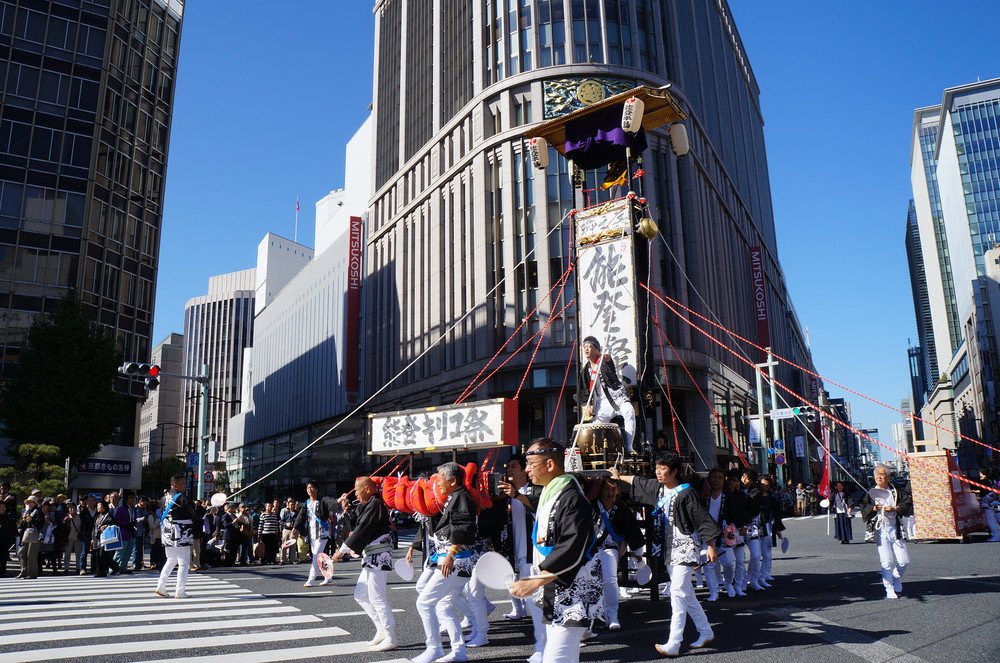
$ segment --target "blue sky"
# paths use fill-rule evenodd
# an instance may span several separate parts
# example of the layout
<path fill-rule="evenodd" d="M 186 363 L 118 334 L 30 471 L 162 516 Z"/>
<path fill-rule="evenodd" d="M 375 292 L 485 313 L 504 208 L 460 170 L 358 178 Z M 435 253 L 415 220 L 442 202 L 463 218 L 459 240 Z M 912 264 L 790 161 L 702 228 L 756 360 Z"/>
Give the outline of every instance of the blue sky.
<path fill-rule="evenodd" d="M 908 157 L 913 108 L 939 103 L 944 87 L 1000 76 L 1000 46 L 994 30 L 1000 22 L 1000 4 L 994 0 L 964 0 L 951 12 L 928 0 L 900 3 L 859 0 L 836 3 L 729 0 L 761 90 L 780 257 L 799 317 L 810 328 L 815 361 L 821 373 L 894 405 L 909 392 L 906 340 L 916 336 L 903 241 L 906 208 L 910 193 Z M 373 3 L 364 0 L 295 2 L 276 4 L 252 0 L 235 11 L 228 1 L 187 4 L 172 134 L 156 308 L 155 341 L 182 328 L 184 301 L 205 292 L 210 275 L 253 267 L 258 241 L 268 230 L 292 236 L 296 195 L 302 199 L 298 239 L 312 245 L 315 201 L 343 183 L 343 146 L 366 116 L 371 98 Z M 881 439 L 889 443 L 896 414 L 852 396 L 855 421 L 881 429 Z"/>

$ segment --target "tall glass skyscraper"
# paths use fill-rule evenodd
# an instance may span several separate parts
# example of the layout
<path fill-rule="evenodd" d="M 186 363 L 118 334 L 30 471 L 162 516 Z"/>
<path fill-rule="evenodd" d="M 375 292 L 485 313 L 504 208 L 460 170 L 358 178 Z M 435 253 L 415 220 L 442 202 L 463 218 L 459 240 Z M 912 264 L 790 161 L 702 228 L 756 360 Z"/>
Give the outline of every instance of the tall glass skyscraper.
<path fill-rule="evenodd" d="M 47 310 L 70 289 L 76 289 L 93 318 L 113 331 L 125 357 L 149 360 L 168 144 L 184 0 L 0 0 L 0 320 L 0 375 L 17 360 L 33 317 Z"/>
<path fill-rule="evenodd" d="M 687 112 L 692 151 L 683 161 L 674 157 L 665 131 L 651 132 L 645 157 L 646 189 L 669 247 L 653 242 L 651 284 L 745 335 L 757 338 L 749 249 L 760 246 L 773 347 L 807 366 L 810 361 L 778 261 L 757 83 L 726 0 L 479 0 L 433 3 L 420 0 L 376 0 L 374 193 L 367 227 L 365 377 L 368 393 L 380 388 L 444 334 L 449 335 L 381 395 L 373 407 L 395 409 L 453 402 L 568 268 L 568 229 L 546 236 L 575 205 L 564 158 L 552 158 L 545 173 L 532 168 L 523 134 L 531 126 L 641 84 L 659 87 L 669 83 Z M 686 358 L 715 410 L 745 451 L 748 439 L 746 417 L 753 406 L 753 372 L 661 310 L 665 328 Z M 545 434 L 553 420 L 555 436 L 567 436 L 577 417 L 559 392 L 576 332 L 573 315 L 556 320 L 546 332 L 519 398 L 522 439 Z M 675 407 L 692 438 L 681 442 L 699 467 L 732 458 L 729 442 L 676 362 L 658 365 L 656 369 L 674 386 Z M 531 351 L 518 355 L 474 394 L 475 399 L 513 394 L 525 373 Z M 560 307 L 546 301 L 508 346 L 508 351 L 526 342 Z M 604 173 L 589 172 L 586 187 L 591 205 L 611 195 L 597 186 Z M 809 393 L 805 378 L 782 367 L 780 379 Z M 654 428 L 667 426 L 666 403 L 660 403 Z M 572 282 L 563 294 L 563 304 L 574 297 Z M 452 325 L 470 310 L 472 314 L 451 332 Z"/>

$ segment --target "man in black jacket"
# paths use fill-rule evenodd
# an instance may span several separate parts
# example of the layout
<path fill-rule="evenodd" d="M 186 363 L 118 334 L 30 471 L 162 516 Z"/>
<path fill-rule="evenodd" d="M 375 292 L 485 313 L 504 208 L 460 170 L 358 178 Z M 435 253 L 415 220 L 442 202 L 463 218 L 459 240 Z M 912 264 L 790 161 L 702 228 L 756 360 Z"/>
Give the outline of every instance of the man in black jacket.
<path fill-rule="evenodd" d="M 339 501 L 350 523 L 351 533 L 333 557 L 333 562 L 338 562 L 347 554 L 362 555 L 362 569 L 355 587 L 354 598 L 376 627 L 376 634 L 369 644 L 369 651 L 390 651 L 398 646 L 394 618 L 386 590 L 387 576 L 392 567 L 389 513 L 379 494 L 377 487 L 370 477 L 358 477 L 355 482 L 355 492 L 359 501 L 358 506 L 352 508 L 347 494 L 342 495 Z"/>
<path fill-rule="evenodd" d="M 319 573 L 317 556 L 326 549 L 331 533 L 331 521 L 339 509 L 338 501 L 331 497 L 320 497 L 317 484 L 310 482 L 306 486 L 308 498 L 302 505 L 296 517 L 291 537 L 296 538 L 301 535 L 307 534 L 311 548 L 312 560 L 309 575 L 304 587 L 312 587 Z M 319 585 L 327 585 L 330 581 L 324 578 Z"/>
<path fill-rule="evenodd" d="M 583 420 L 588 420 L 592 416 L 594 421 L 600 423 L 610 423 L 616 416 L 620 416 L 624 422 L 626 452 L 630 454 L 634 452 L 634 439 L 636 427 L 635 411 L 622 378 L 611 355 L 602 355 L 600 342 L 593 336 L 587 336 L 583 343 L 584 365 L 581 373 L 578 401 L 582 408 Z"/>
<path fill-rule="evenodd" d="M 696 492 L 687 484 L 680 484 L 682 462 L 678 455 L 668 452 L 657 457 L 655 468 L 656 479 L 621 475 L 616 467 L 611 470 L 612 479 L 620 481 L 628 489 L 633 500 L 654 507 L 653 516 L 661 522 L 663 554 L 668 566 L 670 578 L 671 614 L 670 636 L 666 644 L 656 644 L 656 651 L 668 657 L 679 656 L 686 619 L 691 616 L 700 637 L 691 644 L 691 648 L 702 648 L 714 639 L 714 633 L 692 587 L 693 569 L 700 564 L 702 542 L 706 543 L 704 554 L 707 561 L 714 562 L 717 558 L 714 542 L 721 530 L 700 501 Z"/>
<path fill-rule="evenodd" d="M 520 579 L 512 585 L 510 592 L 514 597 L 528 599 L 541 589 L 543 614 L 546 621 L 546 631 L 541 657 L 537 652 L 528 660 L 532 663 L 547 661 L 572 663 L 579 660 L 580 644 L 585 630 L 592 622 L 604 620 L 604 606 L 602 596 L 602 567 L 600 557 L 591 555 L 595 542 L 592 508 L 576 478 L 565 472 L 565 448 L 549 438 L 540 438 L 526 451 L 528 476 L 532 482 L 543 487 L 539 500 L 533 537 L 533 570 L 538 569 L 538 575 Z"/>
<path fill-rule="evenodd" d="M 472 557 L 474 550 L 477 508 L 471 496 L 464 488 L 464 470 L 457 463 L 446 463 L 437 468 L 437 498 L 445 503 L 441 513 L 432 522 L 429 541 L 430 553 L 428 567 L 435 570 L 420 591 L 416 605 L 425 633 L 426 651 L 412 660 L 416 663 L 467 661 L 467 651 L 455 605 L 456 598 L 462 591 L 472 572 Z M 443 624 L 449 634 L 451 650 L 447 656 L 444 652 L 439 628 Z"/>
<path fill-rule="evenodd" d="M 881 573 L 887 599 L 896 599 L 902 591 L 901 579 L 909 563 L 908 552 L 901 531 L 900 519 L 905 518 L 913 513 L 912 494 L 908 483 L 904 488 L 898 488 L 890 483 L 890 473 L 886 465 L 880 464 L 875 467 L 874 475 L 876 486 L 869 490 L 862 505 L 862 515 L 865 521 L 874 532 L 880 561 Z"/>

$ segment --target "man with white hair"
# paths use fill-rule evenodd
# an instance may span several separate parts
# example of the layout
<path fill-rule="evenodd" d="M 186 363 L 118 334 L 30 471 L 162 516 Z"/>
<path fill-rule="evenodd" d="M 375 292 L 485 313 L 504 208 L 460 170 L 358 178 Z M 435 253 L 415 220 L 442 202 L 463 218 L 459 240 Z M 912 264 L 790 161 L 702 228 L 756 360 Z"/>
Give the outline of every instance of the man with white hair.
<path fill-rule="evenodd" d="M 911 494 L 908 485 L 902 488 L 898 488 L 890 483 L 890 472 L 886 465 L 880 464 L 875 467 L 874 474 L 876 486 L 869 490 L 861 511 L 864 519 L 873 529 L 879 556 L 883 583 L 887 599 L 896 599 L 902 591 L 901 578 L 909 563 L 907 548 L 901 530 L 901 519 L 909 516 L 913 511 Z"/>

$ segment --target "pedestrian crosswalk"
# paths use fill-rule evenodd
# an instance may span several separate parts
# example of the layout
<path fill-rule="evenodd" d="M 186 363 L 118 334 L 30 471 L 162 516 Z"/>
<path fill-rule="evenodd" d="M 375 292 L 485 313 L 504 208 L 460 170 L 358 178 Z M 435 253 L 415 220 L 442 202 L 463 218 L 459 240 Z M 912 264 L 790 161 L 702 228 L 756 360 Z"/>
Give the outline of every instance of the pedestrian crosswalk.
<path fill-rule="evenodd" d="M 228 580 L 201 574 L 190 576 L 187 587 L 188 599 L 159 598 L 151 594 L 157 580 L 152 575 L 97 578 L 92 576 L 39 578 L 34 580 L 0 579 L 0 663 L 27 663 L 33 661 L 113 661 L 117 662 L 202 660 L 247 663 L 271 661 L 302 661 L 368 653 L 368 641 L 352 641 L 349 632 L 318 615 L 308 614 L 279 600 L 250 591 Z"/>

